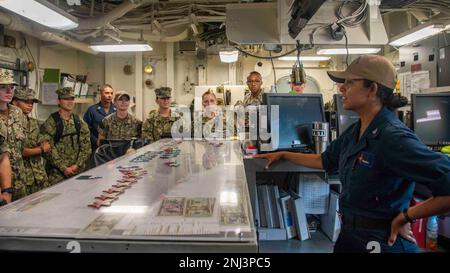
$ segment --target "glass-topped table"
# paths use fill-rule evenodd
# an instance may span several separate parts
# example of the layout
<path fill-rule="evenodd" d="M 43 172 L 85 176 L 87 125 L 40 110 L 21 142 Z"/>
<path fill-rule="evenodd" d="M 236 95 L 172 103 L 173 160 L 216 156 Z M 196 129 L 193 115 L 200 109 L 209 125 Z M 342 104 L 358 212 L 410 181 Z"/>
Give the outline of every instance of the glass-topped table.
<path fill-rule="evenodd" d="M 164 139 L 122 157 L 102 165 L 3 207 L 0 210 L 0 250 L 24 251 L 101 252 L 257 252 L 257 241 L 239 141 L 179 141 Z M 103 192 L 109 189 L 123 189 L 114 201 L 114 191 L 110 194 Z M 95 208 L 95 204 L 107 203 L 112 199 L 111 204 Z"/>

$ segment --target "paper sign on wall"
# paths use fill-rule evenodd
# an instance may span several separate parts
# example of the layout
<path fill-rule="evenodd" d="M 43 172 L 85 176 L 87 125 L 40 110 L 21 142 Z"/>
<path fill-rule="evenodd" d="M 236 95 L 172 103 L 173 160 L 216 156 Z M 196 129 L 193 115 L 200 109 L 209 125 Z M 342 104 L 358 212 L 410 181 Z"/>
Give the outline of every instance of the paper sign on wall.
<path fill-rule="evenodd" d="M 59 87 L 59 84 L 57 83 L 47 82 L 43 82 L 42 85 L 41 94 L 42 92 L 42 104 L 45 105 L 57 105 L 57 101 L 58 95 L 57 97 L 56 91 Z"/>

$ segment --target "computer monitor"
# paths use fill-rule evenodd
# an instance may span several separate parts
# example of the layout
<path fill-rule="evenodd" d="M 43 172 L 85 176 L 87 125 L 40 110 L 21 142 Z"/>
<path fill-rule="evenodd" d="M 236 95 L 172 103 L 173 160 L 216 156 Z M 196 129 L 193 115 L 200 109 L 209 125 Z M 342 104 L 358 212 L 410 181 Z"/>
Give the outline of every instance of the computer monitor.
<path fill-rule="evenodd" d="M 335 94 L 334 97 L 334 102 L 336 114 L 336 133 L 337 137 L 338 137 L 351 125 L 359 120 L 359 114 L 353 111 L 344 109 L 342 99 L 342 94 Z"/>
<path fill-rule="evenodd" d="M 271 140 L 274 150 L 302 150 L 313 144 L 312 141 L 312 122 L 325 122 L 325 113 L 323 103 L 323 99 L 321 94 L 294 94 L 264 93 L 264 103 L 268 108 L 267 114 L 268 128 L 272 136 Z M 279 105 L 279 119 L 275 120 L 271 119 L 271 106 Z M 274 135 L 278 138 L 278 143 L 275 143 Z"/>
<path fill-rule="evenodd" d="M 431 94 L 412 94 L 411 98 L 412 100 L 412 124 L 411 122 L 412 128 L 419 138 L 427 145 L 450 145 L 450 93 L 433 93 Z"/>

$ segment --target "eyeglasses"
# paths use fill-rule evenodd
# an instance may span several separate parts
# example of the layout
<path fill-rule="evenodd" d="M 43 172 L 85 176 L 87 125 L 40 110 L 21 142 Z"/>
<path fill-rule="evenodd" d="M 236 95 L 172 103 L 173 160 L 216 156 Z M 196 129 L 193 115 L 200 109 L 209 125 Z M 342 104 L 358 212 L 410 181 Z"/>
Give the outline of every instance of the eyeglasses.
<path fill-rule="evenodd" d="M 256 80 L 254 81 L 249 80 L 248 79 L 247 84 L 260 83 L 262 82 L 260 80 Z"/>

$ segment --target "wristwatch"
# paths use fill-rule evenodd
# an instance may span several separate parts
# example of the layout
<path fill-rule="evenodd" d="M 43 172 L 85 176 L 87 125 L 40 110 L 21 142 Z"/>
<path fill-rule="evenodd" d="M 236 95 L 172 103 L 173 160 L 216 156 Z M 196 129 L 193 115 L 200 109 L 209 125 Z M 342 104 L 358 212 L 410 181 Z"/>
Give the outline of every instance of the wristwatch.
<path fill-rule="evenodd" d="M 13 189 L 15 188 L 10 187 L 8 188 L 3 189 L 2 188 L 1 193 L 6 193 L 4 192 L 8 193 L 13 194 L 15 190 Z"/>
<path fill-rule="evenodd" d="M 415 223 L 416 221 L 415 219 L 411 219 L 407 213 L 408 209 L 409 208 L 405 208 L 403 211 L 403 215 L 406 221 L 410 223 Z"/>

